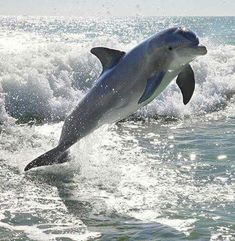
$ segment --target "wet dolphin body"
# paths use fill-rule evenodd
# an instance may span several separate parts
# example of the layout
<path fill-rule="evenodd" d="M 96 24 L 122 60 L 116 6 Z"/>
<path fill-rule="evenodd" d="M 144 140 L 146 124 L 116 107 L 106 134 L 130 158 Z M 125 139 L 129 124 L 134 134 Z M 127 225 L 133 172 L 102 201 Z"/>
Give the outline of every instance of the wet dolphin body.
<path fill-rule="evenodd" d="M 194 91 L 195 85 L 194 73 L 189 63 L 198 56 L 207 54 L 206 46 L 199 46 L 199 41 L 195 34 L 191 31 L 183 28 L 171 28 L 154 35 L 146 40 L 127 53 L 109 48 L 98 47 L 91 49 L 91 53 L 97 56 L 101 62 L 103 70 L 95 84 L 66 119 L 64 123 L 59 143 L 56 147 L 35 159 L 26 166 L 25 171 L 36 167 L 50 165 L 57 163 L 62 163 L 66 158 L 68 149 L 79 140 L 104 124 L 115 122 L 120 120 L 135 112 L 139 108 L 145 106 L 161 93 L 176 76 L 177 78 L 176 82 L 182 92 L 184 104 L 187 104 L 191 98 Z"/>

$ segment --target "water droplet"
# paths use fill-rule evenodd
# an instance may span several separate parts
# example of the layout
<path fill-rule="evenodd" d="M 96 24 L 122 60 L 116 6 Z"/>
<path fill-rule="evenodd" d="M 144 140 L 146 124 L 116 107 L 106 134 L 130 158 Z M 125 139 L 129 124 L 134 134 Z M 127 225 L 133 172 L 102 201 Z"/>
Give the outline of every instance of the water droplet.
<path fill-rule="evenodd" d="M 218 155 L 217 158 L 218 160 L 222 160 L 227 159 L 227 155 Z"/>

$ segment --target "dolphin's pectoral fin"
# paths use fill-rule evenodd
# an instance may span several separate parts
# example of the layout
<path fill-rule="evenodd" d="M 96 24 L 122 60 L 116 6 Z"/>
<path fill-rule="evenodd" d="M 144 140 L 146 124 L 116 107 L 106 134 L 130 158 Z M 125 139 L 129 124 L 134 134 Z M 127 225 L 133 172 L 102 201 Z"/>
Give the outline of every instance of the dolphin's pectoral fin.
<path fill-rule="evenodd" d="M 157 88 L 160 84 L 165 74 L 164 70 L 163 72 L 162 70 L 159 74 L 155 75 L 149 79 L 147 80 L 147 84 L 143 94 L 140 99 L 139 98 L 138 104 L 140 104 L 150 98 L 154 93 Z"/>
<path fill-rule="evenodd" d="M 190 100 L 193 94 L 195 87 L 195 81 L 194 72 L 191 67 L 190 65 L 187 65 L 183 71 L 178 75 L 176 82 L 180 89 L 182 93 L 183 97 L 183 103 L 186 105 Z"/>
<path fill-rule="evenodd" d="M 106 70 L 110 68 L 111 68 L 116 65 L 119 61 L 125 54 L 125 52 L 113 49 L 111 49 L 103 47 L 96 47 L 91 49 L 91 53 L 95 55 L 100 61 L 102 65 L 103 69 L 103 71 L 102 73 Z"/>

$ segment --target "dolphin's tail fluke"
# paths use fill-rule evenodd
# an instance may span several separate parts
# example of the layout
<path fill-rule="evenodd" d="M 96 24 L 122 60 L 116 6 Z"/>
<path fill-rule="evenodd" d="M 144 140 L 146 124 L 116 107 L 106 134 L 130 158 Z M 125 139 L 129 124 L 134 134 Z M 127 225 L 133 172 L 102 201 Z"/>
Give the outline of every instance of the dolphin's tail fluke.
<path fill-rule="evenodd" d="M 24 170 L 27 171 L 33 168 L 43 166 L 51 165 L 56 164 L 63 163 L 67 161 L 68 161 L 69 157 L 68 156 L 69 152 L 67 151 L 61 152 L 63 151 L 59 150 L 59 146 L 56 147 L 38 157 L 32 161 L 26 166 Z"/>

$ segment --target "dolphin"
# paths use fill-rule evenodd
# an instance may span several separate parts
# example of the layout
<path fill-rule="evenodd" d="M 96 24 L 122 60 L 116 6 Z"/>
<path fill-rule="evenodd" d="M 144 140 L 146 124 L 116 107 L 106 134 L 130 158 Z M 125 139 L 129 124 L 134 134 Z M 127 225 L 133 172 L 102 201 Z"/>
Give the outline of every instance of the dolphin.
<path fill-rule="evenodd" d="M 96 47 L 91 49 L 91 53 L 98 57 L 103 67 L 102 73 L 93 86 L 72 112 L 65 120 L 59 142 L 57 146 L 29 163 L 25 168 L 25 171 L 36 167 L 50 165 L 64 162 L 68 157 L 68 149 L 79 140 L 89 134 L 96 129 L 105 124 L 116 122 L 125 118 L 150 102 L 155 98 L 160 95 L 175 77 L 183 96 L 183 103 L 186 105 L 190 100 L 193 94 L 195 87 L 195 83 L 194 72 L 189 63 L 199 56 L 207 54 L 207 50 L 205 46 L 199 45 L 199 40 L 195 33 L 185 28 L 175 27 L 163 31 L 152 36 L 138 45 L 127 53 L 118 50 L 102 47 Z"/>

